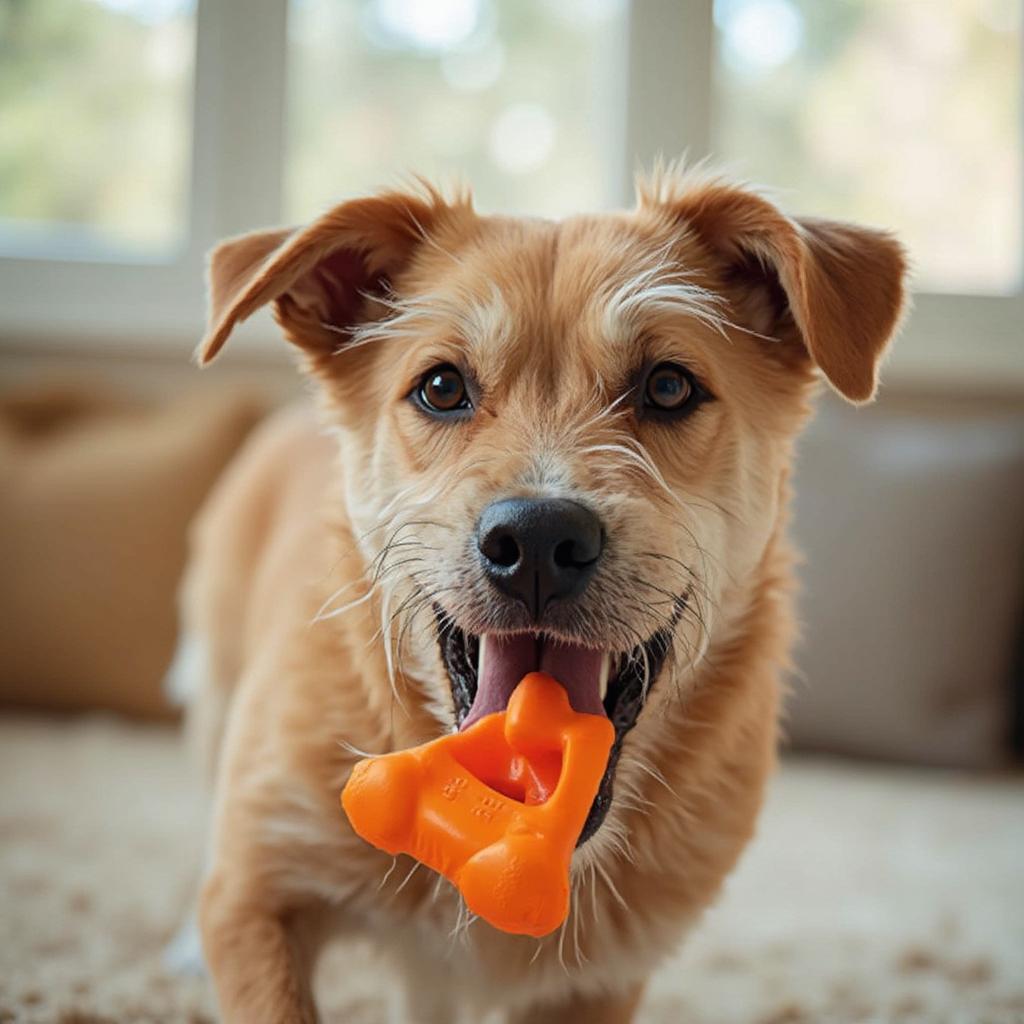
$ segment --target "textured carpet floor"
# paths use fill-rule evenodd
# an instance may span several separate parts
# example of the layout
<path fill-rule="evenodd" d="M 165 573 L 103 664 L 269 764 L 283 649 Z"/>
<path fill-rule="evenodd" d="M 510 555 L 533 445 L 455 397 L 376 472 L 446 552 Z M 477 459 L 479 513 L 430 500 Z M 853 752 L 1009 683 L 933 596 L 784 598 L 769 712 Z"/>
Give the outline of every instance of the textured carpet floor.
<path fill-rule="evenodd" d="M 640 1017 L 646 1024 L 801 1024 L 822 1021 L 1024 1022 L 1024 781 L 794 759 L 775 781 L 760 833 L 719 903 L 684 950 L 657 972 Z M 193 885 L 200 813 L 174 731 L 91 719 L 71 722 L 0 718 L 0 1020 L 98 1024 L 145 1021 L 201 1023 L 214 1019 L 212 996 L 204 979 L 167 976 L 160 953 L 178 924 Z M 366 965 L 358 971 L 335 971 L 329 958 L 323 972 L 333 1019 L 362 1024 L 381 1021 L 380 981 L 364 951 L 344 955 Z"/>

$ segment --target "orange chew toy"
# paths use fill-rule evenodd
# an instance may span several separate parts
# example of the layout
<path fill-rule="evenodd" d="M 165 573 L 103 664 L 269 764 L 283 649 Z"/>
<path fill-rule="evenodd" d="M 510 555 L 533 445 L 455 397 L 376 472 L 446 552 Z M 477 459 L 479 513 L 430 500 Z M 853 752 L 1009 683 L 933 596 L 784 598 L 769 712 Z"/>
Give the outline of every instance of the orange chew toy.
<path fill-rule="evenodd" d="M 465 730 L 411 749 L 361 761 L 354 768 L 340 799 L 354 831 L 369 843 L 392 854 L 407 853 L 443 875 L 459 888 L 469 909 L 502 931 L 541 937 L 563 923 L 569 910 L 569 871 L 572 854 L 605 769 L 615 730 L 607 717 L 573 711 L 565 689 L 550 676 L 537 672 L 525 676 L 510 698 L 506 711 L 489 714 Z"/>

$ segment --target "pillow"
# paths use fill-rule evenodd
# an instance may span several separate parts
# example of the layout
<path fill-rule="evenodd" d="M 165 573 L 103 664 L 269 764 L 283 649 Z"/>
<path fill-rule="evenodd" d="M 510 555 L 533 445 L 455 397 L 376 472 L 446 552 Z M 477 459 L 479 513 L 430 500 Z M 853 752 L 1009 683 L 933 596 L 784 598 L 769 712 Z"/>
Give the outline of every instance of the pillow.
<path fill-rule="evenodd" d="M 828 402 L 804 439 L 798 462 L 795 534 L 803 553 L 801 604 L 803 639 L 797 660 L 800 671 L 790 703 L 789 735 L 795 745 L 850 754 L 951 765 L 982 766 L 998 762 L 1008 753 L 1013 669 L 1024 607 L 1024 409 L 977 402 L 949 401 L 938 404 L 888 396 L 876 406 L 851 411 Z"/>
<path fill-rule="evenodd" d="M 0 605 L 0 701 L 7 704 L 66 710 L 105 709 L 149 717 L 171 715 L 160 684 L 176 644 L 176 591 L 185 561 L 187 527 L 207 492 L 261 413 L 256 403 L 242 394 L 198 392 L 157 407 L 142 407 L 73 389 L 8 397 L 0 401 L 0 562 L 3 566 Z"/>

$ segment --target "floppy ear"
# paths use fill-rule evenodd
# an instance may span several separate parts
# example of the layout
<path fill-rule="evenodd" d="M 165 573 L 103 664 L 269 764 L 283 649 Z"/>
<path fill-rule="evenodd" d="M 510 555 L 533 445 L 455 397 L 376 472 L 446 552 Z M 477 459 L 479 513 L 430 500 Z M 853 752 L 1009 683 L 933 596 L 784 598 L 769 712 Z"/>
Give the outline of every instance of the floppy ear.
<path fill-rule="evenodd" d="M 266 303 L 273 302 L 275 316 L 290 340 L 311 355 L 328 355 L 339 347 L 339 331 L 356 324 L 368 295 L 385 293 L 392 279 L 409 263 L 416 248 L 443 213 L 452 211 L 434 191 L 425 198 L 396 191 L 340 204 L 304 229 L 256 232 L 225 241 L 211 252 L 208 276 L 210 309 L 207 333 L 195 352 L 198 362 L 204 366 L 218 354 L 234 328 Z"/>
<path fill-rule="evenodd" d="M 726 261 L 730 279 L 765 288 L 776 298 L 776 315 L 790 314 L 810 357 L 838 392 L 855 404 L 872 399 L 876 391 L 879 364 L 899 324 L 904 305 L 905 256 L 901 245 L 888 233 L 837 222 L 813 219 L 790 220 L 761 196 L 728 184 L 713 183 L 682 192 L 670 202 L 673 212 L 715 253 Z"/>

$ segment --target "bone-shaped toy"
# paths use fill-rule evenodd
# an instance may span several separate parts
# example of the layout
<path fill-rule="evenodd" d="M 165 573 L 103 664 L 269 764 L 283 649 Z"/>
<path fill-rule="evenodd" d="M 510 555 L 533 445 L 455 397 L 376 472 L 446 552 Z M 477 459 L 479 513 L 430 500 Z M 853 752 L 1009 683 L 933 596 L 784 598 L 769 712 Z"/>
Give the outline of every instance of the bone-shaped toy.
<path fill-rule="evenodd" d="M 574 712 L 564 688 L 546 673 L 532 673 L 525 676 L 511 696 L 506 711 L 489 714 L 465 730 L 407 750 L 357 762 L 341 796 L 342 804 L 354 830 L 367 842 L 392 854 L 406 853 L 447 877 L 460 890 L 470 910 L 502 931 L 541 937 L 563 923 L 569 910 L 569 871 L 572 854 L 605 770 L 614 735 L 612 723 L 603 716 Z"/>

